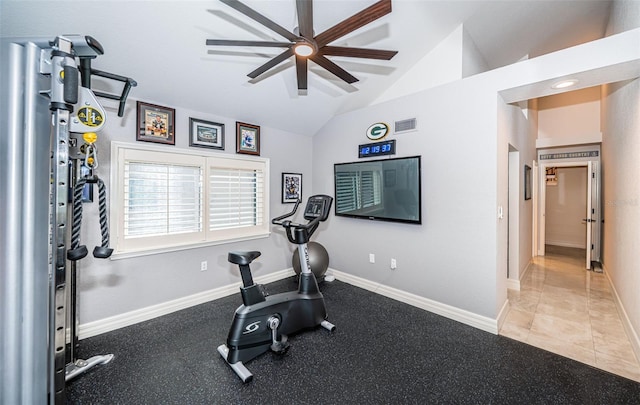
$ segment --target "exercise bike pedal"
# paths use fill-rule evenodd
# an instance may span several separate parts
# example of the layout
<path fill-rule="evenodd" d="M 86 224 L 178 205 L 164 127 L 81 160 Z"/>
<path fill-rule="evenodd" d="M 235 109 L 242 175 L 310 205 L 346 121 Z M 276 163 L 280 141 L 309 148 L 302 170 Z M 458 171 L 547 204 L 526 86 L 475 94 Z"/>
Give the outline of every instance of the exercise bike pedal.
<path fill-rule="evenodd" d="M 290 344 L 287 341 L 287 336 L 283 335 L 281 340 L 273 342 L 270 348 L 275 354 L 279 355 L 283 355 L 287 353 L 289 348 L 290 348 Z"/>

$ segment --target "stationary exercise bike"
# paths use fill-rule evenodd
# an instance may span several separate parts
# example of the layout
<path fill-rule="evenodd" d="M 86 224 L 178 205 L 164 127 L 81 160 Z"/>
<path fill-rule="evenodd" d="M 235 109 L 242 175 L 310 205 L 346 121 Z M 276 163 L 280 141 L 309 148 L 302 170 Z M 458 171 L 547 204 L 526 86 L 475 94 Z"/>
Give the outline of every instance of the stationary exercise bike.
<path fill-rule="evenodd" d="M 305 329 L 313 328 L 319 325 L 330 331 L 335 330 L 335 326 L 326 320 L 327 316 L 323 295 L 319 291 L 316 278 L 310 268 L 307 244 L 320 223 L 328 218 L 333 198 L 326 195 L 314 195 L 309 198 L 304 213 L 307 224 L 298 224 L 285 219 L 295 215 L 300 203 L 299 199 L 291 212 L 273 219 L 271 223 L 284 227 L 289 241 L 298 245 L 299 251 L 305 253 L 300 255 L 301 269 L 298 285 L 298 290 L 269 296 L 262 285 L 254 284 L 249 264 L 262 254 L 258 251 L 238 252 L 229 252 L 228 261 L 239 266 L 244 287 L 240 287 L 243 304 L 236 310 L 226 343 L 218 347 L 219 353 L 243 382 L 250 382 L 254 375 L 242 364 L 270 350 L 280 354 L 285 353 L 289 346 L 287 336 Z"/>

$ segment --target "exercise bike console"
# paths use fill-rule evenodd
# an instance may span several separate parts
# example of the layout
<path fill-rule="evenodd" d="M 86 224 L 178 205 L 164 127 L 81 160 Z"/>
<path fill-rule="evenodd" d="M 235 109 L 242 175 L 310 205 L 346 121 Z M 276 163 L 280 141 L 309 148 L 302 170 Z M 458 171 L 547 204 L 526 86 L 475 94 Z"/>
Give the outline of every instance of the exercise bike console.
<path fill-rule="evenodd" d="M 334 330 L 335 326 L 326 320 L 327 316 L 323 295 L 319 291 L 316 279 L 310 267 L 307 244 L 312 234 L 317 230 L 319 223 L 325 221 L 328 217 L 333 199 L 326 195 L 316 195 L 309 198 L 304 213 L 304 218 L 310 222 L 303 224 L 295 223 L 285 219 L 295 215 L 301 200 L 297 201 L 292 211 L 272 220 L 273 224 L 284 227 L 289 241 L 298 245 L 300 252 L 301 272 L 299 280 L 298 290 L 268 296 L 263 286 L 254 283 L 249 264 L 261 255 L 259 251 L 239 252 L 229 252 L 227 261 L 239 265 L 243 283 L 241 290 L 243 304 L 236 310 L 226 343 L 218 347 L 218 352 L 244 382 L 250 381 L 253 376 L 242 364 L 270 350 L 279 353 L 284 353 L 289 346 L 287 336 L 304 330 L 322 326 L 330 331 Z"/>

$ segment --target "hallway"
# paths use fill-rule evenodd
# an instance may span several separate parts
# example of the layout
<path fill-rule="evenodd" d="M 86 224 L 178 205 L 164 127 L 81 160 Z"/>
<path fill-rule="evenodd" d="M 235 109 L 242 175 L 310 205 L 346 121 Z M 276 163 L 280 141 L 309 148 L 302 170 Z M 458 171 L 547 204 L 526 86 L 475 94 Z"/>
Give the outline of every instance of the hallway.
<path fill-rule="evenodd" d="M 566 248 L 547 245 L 546 256 L 535 257 L 528 272 L 521 281 L 521 291 L 508 290 L 510 310 L 500 331 L 502 335 L 640 382 L 640 366 L 634 354 L 617 310 L 609 283 L 604 274 L 584 270 L 584 249 Z"/>

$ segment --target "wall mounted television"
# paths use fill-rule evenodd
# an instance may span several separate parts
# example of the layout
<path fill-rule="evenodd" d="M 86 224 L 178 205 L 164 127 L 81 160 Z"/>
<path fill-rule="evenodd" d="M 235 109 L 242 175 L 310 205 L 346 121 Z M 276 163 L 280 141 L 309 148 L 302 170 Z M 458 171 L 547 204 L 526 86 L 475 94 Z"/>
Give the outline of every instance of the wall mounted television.
<path fill-rule="evenodd" d="M 334 164 L 334 176 L 335 198 L 334 210 L 336 216 L 417 224 L 421 224 L 421 156 L 405 157 Z"/>

